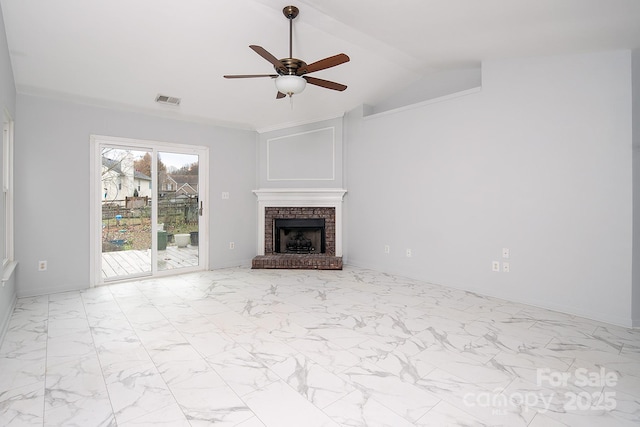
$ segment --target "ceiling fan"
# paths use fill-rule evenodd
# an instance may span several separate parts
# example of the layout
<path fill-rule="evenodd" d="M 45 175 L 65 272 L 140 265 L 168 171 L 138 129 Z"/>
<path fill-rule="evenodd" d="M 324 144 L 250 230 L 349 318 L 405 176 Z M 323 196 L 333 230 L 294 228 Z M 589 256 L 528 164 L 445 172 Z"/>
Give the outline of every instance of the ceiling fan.
<path fill-rule="evenodd" d="M 346 54 L 342 53 L 308 64 L 301 60 L 293 57 L 292 52 L 292 25 L 293 19 L 297 17 L 299 13 L 299 9 L 294 6 L 287 6 L 283 9 L 283 13 L 289 21 L 289 58 L 278 59 L 261 46 L 255 45 L 248 46 L 262 57 L 272 64 L 277 74 L 226 75 L 223 76 L 228 79 L 241 78 L 247 78 L 268 77 L 274 79 L 278 91 L 276 97 L 278 99 L 300 93 L 304 90 L 306 83 L 338 91 L 344 91 L 348 86 L 339 83 L 308 76 L 307 74 L 336 66 L 348 62 L 350 59 Z"/>

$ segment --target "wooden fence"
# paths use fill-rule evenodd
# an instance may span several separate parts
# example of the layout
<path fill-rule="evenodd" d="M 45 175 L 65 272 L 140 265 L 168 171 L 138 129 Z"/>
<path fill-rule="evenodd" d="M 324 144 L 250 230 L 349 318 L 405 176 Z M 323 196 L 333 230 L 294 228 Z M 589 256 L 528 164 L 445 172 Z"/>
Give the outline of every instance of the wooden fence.
<path fill-rule="evenodd" d="M 198 199 L 176 198 L 171 199 L 160 199 L 158 203 L 158 222 L 168 224 L 197 224 L 198 220 Z M 118 215 L 122 218 L 145 217 L 149 218 L 151 215 L 151 199 L 147 197 L 127 198 L 123 200 L 115 200 L 102 204 L 102 221 L 116 218 Z"/>

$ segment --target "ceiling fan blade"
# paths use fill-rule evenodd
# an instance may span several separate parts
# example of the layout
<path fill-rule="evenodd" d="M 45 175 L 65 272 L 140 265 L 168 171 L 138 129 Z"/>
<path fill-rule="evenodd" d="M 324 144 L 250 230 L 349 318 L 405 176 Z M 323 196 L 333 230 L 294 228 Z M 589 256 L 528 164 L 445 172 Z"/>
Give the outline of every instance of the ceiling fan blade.
<path fill-rule="evenodd" d="M 316 85 L 322 87 L 338 91 L 343 91 L 348 87 L 342 84 L 326 80 L 308 76 L 303 76 L 304 79 L 310 84 Z"/>
<path fill-rule="evenodd" d="M 283 93 L 278 91 L 276 97 L 276 99 L 280 99 L 286 97 L 286 94 Z"/>
<path fill-rule="evenodd" d="M 255 74 L 251 75 L 225 75 L 222 77 L 230 79 L 241 78 L 251 78 L 266 77 L 275 78 L 279 76 L 276 74 Z"/>
<path fill-rule="evenodd" d="M 350 58 L 346 54 L 342 53 L 315 62 L 304 67 L 298 70 L 297 75 L 301 75 L 333 67 L 350 61 Z"/>
<path fill-rule="evenodd" d="M 281 61 L 279 60 L 265 49 L 260 46 L 254 45 L 248 46 L 262 57 L 272 64 L 273 64 L 276 69 L 284 73 L 288 73 L 287 69 Z"/>

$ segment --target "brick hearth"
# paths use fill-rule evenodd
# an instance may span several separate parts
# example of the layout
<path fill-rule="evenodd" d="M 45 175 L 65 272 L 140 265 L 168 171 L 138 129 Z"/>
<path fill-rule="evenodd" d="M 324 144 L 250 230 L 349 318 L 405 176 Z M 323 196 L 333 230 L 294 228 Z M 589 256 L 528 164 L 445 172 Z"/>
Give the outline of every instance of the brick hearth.
<path fill-rule="evenodd" d="M 332 256 L 324 254 L 270 254 L 272 255 L 256 256 L 252 261 L 252 268 L 257 269 L 308 269 L 331 270 L 341 270 L 343 265 L 341 257 Z"/>

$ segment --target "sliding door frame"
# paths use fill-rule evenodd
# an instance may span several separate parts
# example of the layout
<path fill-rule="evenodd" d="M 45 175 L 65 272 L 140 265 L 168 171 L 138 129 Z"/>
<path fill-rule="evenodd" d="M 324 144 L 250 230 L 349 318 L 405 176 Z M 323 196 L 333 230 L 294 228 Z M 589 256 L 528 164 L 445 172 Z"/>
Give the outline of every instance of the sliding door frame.
<path fill-rule="evenodd" d="M 142 278 L 159 277 L 197 271 L 207 270 L 209 263 L 208 247 L 209 235 L 209 215 L 207 203 L 209 175 L 209 147 L 147 140 L 134 139 L 97 135 L 90 135 L 90 283 L 90 287 Z M 152 188 L 154 192 L 151 213 L 152 238 L 151 259 L 151 274 L 142 276 L 128 276 L 118 280 L 105 281 L 102 277 L 102 184 L 100 178 L 102 168 L 101 153 L 101 146 L 107 146 L 125 149 L 148 150 L 152 155 Z M 164 270 L 157 270 L 157 248 L 158 188 L 157 157 L 159 152 L 171 152 L 198 155 L 199 186 L 198 190 L 199 200 L 202 204 L 203 208 L 202 214 L 199 218 L 199 240 L 198 251 L 199 261 L 198 266 Z"/>

